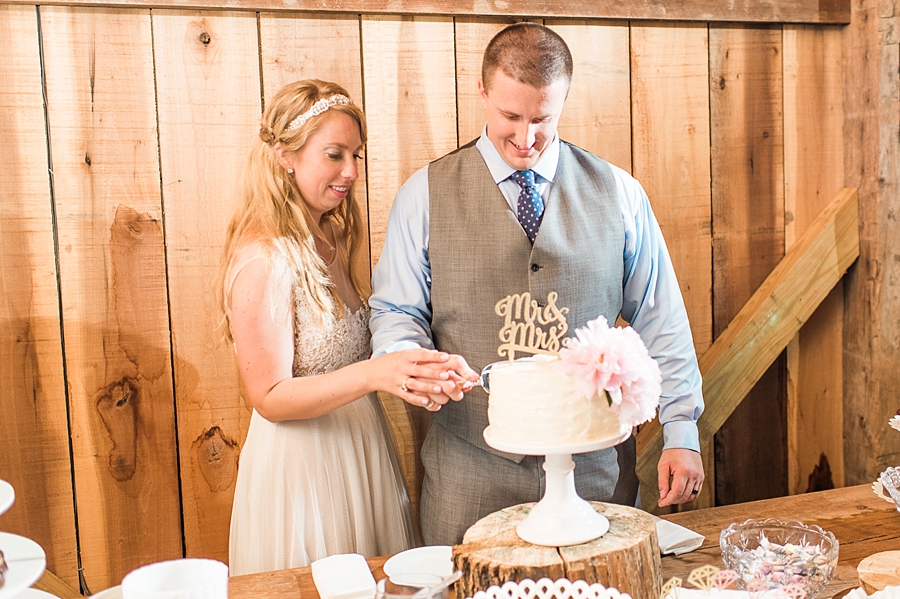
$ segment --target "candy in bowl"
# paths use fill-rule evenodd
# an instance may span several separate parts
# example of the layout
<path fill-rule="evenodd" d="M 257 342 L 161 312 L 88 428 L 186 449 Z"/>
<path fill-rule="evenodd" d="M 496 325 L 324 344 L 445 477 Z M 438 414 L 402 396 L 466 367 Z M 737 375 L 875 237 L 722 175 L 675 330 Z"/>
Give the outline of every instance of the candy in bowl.
<path fill-rule="evenodd" d="M 838 542 L 833 534 L 815 525 L 808 525 L 795 521 L 784 522 L 776 519 L 749 520 L 731 525 L 722 531 L 720 537 L 720 547 L 726 568 L 736 571 L 739 576 L 738 585 L 748 590 L 764 591 L 797 583 L 807 590 L 807 599 L 812 599 L 825 587 L 832 576 L 838 560 Z"/>

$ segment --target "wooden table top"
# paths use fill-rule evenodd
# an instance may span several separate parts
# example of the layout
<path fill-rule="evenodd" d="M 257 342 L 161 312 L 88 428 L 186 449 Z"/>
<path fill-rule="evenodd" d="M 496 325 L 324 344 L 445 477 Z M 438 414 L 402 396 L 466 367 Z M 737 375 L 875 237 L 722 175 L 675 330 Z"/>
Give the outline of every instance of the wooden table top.
<path fill-rule="evenodd" d="M 704 544 L 696 551 L 679 556 L 664 556 L 662 560 L 663 582 L 676 575 L 685 579 L 693 568 L 708 564 L 723 567 L 718 541 L 720 531 L 731 523 L 751 518 L 760 519 L 770 517 L 818 525 L 834 534 L 840 543 L 838 569 L 833 579 L 817 599 L 829 599 L 857 586 L 856 567 L 862 559 L 876 552 L 900 549 L 900 515 L 890 504 L 875 496 L 868 485 L 852 487 L 669 515 L 664 517 L 705 535 Z M 232 577 L 229 586 L 229 598 L 234 599 L 319 599 L 309 567 Z M 368 559 L 376 580 L 384 577 L 382 568 L 387 556 Z"/>

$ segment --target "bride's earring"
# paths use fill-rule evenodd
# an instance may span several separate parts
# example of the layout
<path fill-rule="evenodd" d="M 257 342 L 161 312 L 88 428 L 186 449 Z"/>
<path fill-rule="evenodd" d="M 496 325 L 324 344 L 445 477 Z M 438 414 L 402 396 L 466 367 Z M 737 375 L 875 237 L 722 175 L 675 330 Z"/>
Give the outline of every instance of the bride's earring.
<path fill-rule="evenodd" d="M 287 172 L 289 175 L 293 175 L 294 174 L 294 170 L 289 168 L 288 170 L 287 168 Z"/>

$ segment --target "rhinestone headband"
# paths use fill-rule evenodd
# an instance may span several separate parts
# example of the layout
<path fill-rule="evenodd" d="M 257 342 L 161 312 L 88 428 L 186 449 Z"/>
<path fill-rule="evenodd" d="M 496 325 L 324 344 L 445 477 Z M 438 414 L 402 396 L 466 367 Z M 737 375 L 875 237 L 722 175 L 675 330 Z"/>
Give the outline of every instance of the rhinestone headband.
<path fill-rule="evenodd" d="M 325 112 L 331 107 L 335 105 L 349 105 L 351 102 L 349 98 L 341 94 L 336 94 L 328 98 L 321 99 L 314 103 L 311 108 L 304 113 L 295 118 L 288 126 L 285 130 L 290 131 L 300 127 L 311 118 Z"/>

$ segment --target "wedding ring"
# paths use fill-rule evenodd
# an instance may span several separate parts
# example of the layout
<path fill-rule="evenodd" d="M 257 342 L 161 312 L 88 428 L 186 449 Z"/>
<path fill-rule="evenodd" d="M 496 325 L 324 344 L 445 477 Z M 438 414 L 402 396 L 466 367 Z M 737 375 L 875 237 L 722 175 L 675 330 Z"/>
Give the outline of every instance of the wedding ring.
<path fill-rule="evenodd" d="M 698 489 L 694 489 L 691 491 L 691 495 L 697 495 L 699 494 L 699 490 Z"/>
<path fill-rule="evenodd" d="M 400 386 L 400 390 L 405 393 L 410 391 L 409 390 L 406 383 L 410 378 L 409 376 L 408 378 L 404 380 L 403 384 Z"/>
<path fill-rule="evenodd" d="M 429 410 L 435 405 L 435 401 L 432 399 L 425 405 L 425 409 L 428 410 Z"/>

